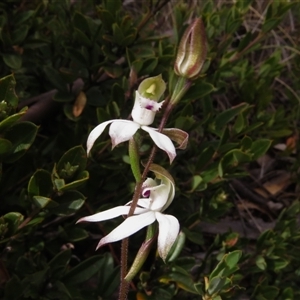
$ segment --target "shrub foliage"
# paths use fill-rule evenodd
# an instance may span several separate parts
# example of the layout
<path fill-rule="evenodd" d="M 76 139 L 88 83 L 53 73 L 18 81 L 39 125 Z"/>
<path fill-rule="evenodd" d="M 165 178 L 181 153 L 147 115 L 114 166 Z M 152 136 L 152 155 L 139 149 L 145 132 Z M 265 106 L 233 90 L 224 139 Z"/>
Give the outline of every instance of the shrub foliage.
<path fill-rule="evenodd" d="M 74 225 L 80 217 L 123 204 L 131 200 L 135 180 L 131 174 L 127 149 L 122 144 L 111 151 L 110 139 L 107 134 L 96 142 L 90 157 L 86 155 L 87 134 L 98 124 L 109 119 L 127 119 L 131 111 L 137 85 L 146 77 L 162 74 L 170 92 L 174 87 L 173 67 L 178 43 L 183 32 L 193 17 L 202 16 L 208 40 L 208 55 L 201 74 L 170 116 L 167 127 L 179 127 L 190 134 L 188 148 L 180 153 L 170 167 L 166 155 L 158 153 L 156 159 L 170 169 L 176 183 L 176 197 L 168 211 L 179 219 L 182 230 L 166 264 L 152 251 L 142 269 L 130 285 L 129 299 L 243 299 L 297 299 L 300 295 L 300 264 L 298 252 L 300 246 L 298 184 L 300 160 L 297 153 L 299 116 L 299 3 L 295 1 L 212 1 L 123 1 L 119 0 L 87 1 L 21 1 L 11 0 L 0 4 L 1 65 L 0 70 L 0 150 L 1 170 L 0 193 L 0 297 L 4 299 L 115 299 L 119 284 L 120 243 L 111 244 L 94 252 L 99 239 L 118 225 L 120 218 L 99 223 Z M 143 240 L 144 231 L 130 237 L 129 262 L 133 260 Z M 151 142 L 145 139 L 141 158 L 147 159 Z"/>

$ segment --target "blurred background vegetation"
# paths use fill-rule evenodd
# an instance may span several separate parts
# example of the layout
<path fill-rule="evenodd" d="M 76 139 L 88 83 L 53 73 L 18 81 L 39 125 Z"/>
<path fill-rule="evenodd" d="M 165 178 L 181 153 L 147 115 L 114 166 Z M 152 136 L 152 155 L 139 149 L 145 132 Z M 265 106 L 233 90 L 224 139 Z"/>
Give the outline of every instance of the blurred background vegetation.
<path fill-rule="evenodd" d="M 86 158 L 85 145 L 88 134 L 98 123 L 111 119 L 128 118 L 132 108 L 135 89 L 144 78 L 161 74 L 172 91 L 173 66 L 177 44 L 184 30 L 193 18 L 201 16 L 205 25 L 209 50 L 201 76 L 171 114 L 167 127 L 179 127 L 191 134 L 186 151 L 179 151 L 175 162 L 169 167 L 166 155 L 158 153 L 156 160 L 169 169 L 176 182 L 176 197 L 168 211 L 180 220 L 182 233 L 172 256 L 165 265 L 153 250 L 140 273 L 130 285 L 129 299 L 298 299 L 300 292 L 299 166 L 300 62 L 299 23 L 300 5 L 299 1 L 277 0 L 254 1 L 250 0 L 157 1 L 103 0 L 88 1 L 56 0 L 7 0 L 0 3 L 0 97 L 0 150 L 1 170 L 0 195 L 0 299 L 116 299 L 119 282 L 119 264 L 120 242 L 108 245 L 95 252 L 95 248 L 100 238 L 120 223 L 119 219 L 100 223 L 74 225 L 80 217 L 131 201 L 134 185 L 126 147 L 121 145 L 112 151 L 108 134 L 97 141 L 90 158 Z M 129 262 L 133 259 L 143 240 L 144 231 L 130 237 Z M 141 154 L 145 160 L 152 143 L 146 140 Z"/>

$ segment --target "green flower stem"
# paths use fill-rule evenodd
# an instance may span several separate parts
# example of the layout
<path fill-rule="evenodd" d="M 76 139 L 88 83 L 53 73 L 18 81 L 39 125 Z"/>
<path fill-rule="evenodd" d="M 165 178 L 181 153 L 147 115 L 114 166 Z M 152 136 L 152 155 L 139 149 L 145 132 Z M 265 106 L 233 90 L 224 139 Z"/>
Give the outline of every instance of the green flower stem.
<path fill-rule="evenodd" d="M 140 157 L 139 155 L 137 141 L 136 143 L 135 137 L 132 137 L 129 141 L 129 154 L 131 169 L 136 181 L 137 182 L 141 182 L 142 177 L 140 169 Z"/>

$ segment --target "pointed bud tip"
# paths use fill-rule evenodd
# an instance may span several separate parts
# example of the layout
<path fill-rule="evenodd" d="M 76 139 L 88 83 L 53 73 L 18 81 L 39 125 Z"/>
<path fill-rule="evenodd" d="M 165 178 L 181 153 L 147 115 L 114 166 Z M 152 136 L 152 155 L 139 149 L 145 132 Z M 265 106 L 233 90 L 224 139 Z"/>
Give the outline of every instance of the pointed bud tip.
<path fill-rule="evenodd" d="M 100 248 L 106 244 L 107 243 L 103 242 L 103 239 L 101 239 L 98 244 L 95 250 L 96 251 Z"/>

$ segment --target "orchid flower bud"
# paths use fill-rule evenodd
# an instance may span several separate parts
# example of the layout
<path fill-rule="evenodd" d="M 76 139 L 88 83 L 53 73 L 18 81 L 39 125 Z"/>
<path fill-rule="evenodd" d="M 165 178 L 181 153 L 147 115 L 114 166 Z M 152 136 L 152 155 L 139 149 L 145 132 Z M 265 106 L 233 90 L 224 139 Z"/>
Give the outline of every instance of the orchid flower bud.
<path fill-rule="evenodd" d="M 207 54 L 207 43 L 204 25 L 201 19 L 197 17 L 190 25 L 186 30 L 183 35 L 179 44 L 178 50 L 174 67 L 174 70 L 177 75 L 191 79 L 195 78 L 199 75 Z"/>
<path fill-rule="evenodd" d="M 157 104 L 157 102 L 163 94 L 166 88 L 166 85 L 160 75 L 148 78 L 142 81 L 136 93 L 135 101 L 134 106 L 132 111 L 132 115 L 133 121 L 141 125 L 149 125 L 153 123 L 156 112 L 162 107 L 163 101 Z"/>

